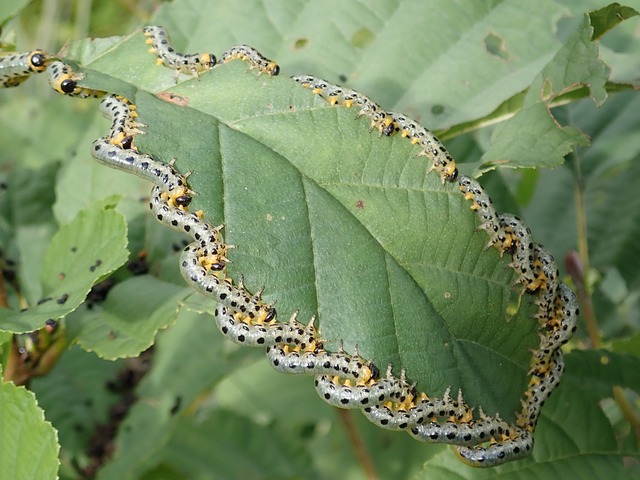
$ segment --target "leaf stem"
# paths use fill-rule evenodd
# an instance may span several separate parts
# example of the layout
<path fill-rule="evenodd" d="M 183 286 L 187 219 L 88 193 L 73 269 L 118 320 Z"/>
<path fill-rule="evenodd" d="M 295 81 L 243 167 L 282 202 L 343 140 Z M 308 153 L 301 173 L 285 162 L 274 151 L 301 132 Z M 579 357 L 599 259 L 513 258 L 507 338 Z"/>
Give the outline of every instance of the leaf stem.
<path fill-rule="evenodd" d="M 349 438 L 358 459 L 363 469 L 368 480 L 378 480 L 379 478 L 372 460 L 366 449 L 361 436 L 353 420 L 352 411 L 341 409 L 336 409 Z"/>

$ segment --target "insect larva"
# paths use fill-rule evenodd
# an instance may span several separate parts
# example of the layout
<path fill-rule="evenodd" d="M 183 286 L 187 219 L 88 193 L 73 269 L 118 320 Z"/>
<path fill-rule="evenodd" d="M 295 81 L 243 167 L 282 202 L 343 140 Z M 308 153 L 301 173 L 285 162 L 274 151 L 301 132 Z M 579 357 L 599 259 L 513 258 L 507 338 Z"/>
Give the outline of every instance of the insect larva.
<path fill-rule="evenodd" d="M 297 321 L 297 314 L 294 314 L 288 322 L 280 323 L 273 321 L 260 324 L 250 324 L 237 320 L 225 306 L 218 306 L 215 311 L 216 324 L 222 333 L 233 342 L 241 345 L 253 347 L 271 347 L 277 345 L 294 345 L 303 348 L 313 348 L 318 341 L 312 319 L 310 324 L 304 325 Z"/>
<path fill-rule="evenodd" d="M 245 61 L 250 65 L 250 69 L 258 69 L 258 75 L 265 73 L 270 76 L 276 76 L 280 73 L 280 68 L 277 63 L 265 57 L 253 47 L 246 45 L 237 45 L 229 49 L 222 54 L 220 63 L 227 63 L 233 60 L 238 59 Z"/>
<path fill-rule="evenodd" d="M 459 181 L 459 189 L 463 192 L 465 200 L 471 201 L 472 203 L 470 208 L 478 214 L 482 223 L 477 228 L 487 231 L 490 236 L 490 240 L 487 244 L 486 249 L 497 243 L 502 243 L 506 241 L 506 233 L 499 220 L 498 215 L 493 206 L 492 200 L 478 182 L 465 176 L 460 176 Z"/>
<path fill-rule="evenodd" d="M 0 56 L 0 85 L 6 88 L 18 86 L 26 80 L 33 74 L 43 72 L 46 68 L 46 64 L 50 58 L 49 54 L 41 50 L 37 49 L 29 52 L 21 53 L 5 53 Z"/>
<path fill-rule="evenodd" d="M 534 259 L 533 264 L 535 279 L 529 286 L 529 292 L 535 292 L 540 291 L 546 306 L 550 306 L 554 301 L 559 281 L 559 272 L 554 258 L 542 245 L 533 243 L 533 255 Z M 538 306 L 542 305 L 539 301 Z"/>
<path fill-rule="evenodd" d="M 579 312 L 573 292 L 562 282 L 559 289 L 559 303 L 553 315 L 546 326 L 547 332 L 541 336 L 541 341 L 538 349 L 533 352 L 532 361 L 532 369 L 539 369 L 545 366 L 548 362 L 553 352 L 561 347 L 568 342 L 577 329 L 577 319 Z"/>
<path fill-rule="evenodd" d="M 515 431 L 515 437 L 484 447 L 456 447 L 456 453 L 459 459 L 468 465 L 479 467 L 488 467 L 498 465 L 509 461 L 526 457 L 532 452 L 534 440 L 531 433 L 524 429 Z"/>
<path fill-rule="evenodd" d="M 182 276 L 193 288 L 207 296 L 213 297 L 221 304 L 238 314 L 235 318 L 246 323 L 265 323 L 275 318 L 276 313 L 274 308 L 248 293 L 242 285 L 234 286 L 229 279 L 221 279 L 215 274 L 209 274 L 209 270 L 202 265 L 200 247 L 190 245 L 183 250 L 180 260 Z"/>
<path fill-rule="evenodd" d="M 518 282 L 528 287 L 536 280 L 533 263 L 534 263 L 533 242 L 531 240 L 531 231 L 517 216 L 509 214 L 499 214 L 499 220 L 506 233 L 506 240 L 501 244 L 496 244 L 495 246 L 513 255 L 513 259 L 510 266 L 516 270 L 519 274 Z"/>
<path fill-rule="evenodd" d="M 396 130 L 400 131 L 401 136 L 409 138 L 413 144 L 417 144 L 423 148 L 418 156 L 426 156 L 432 161 L 432 165 L 431 169 L 437 172 L 440 176 L 443 182 L 456 180 L 459 174 L 455 162 L 442 143 L 427 129 L 414 120 L 402 114 L 390 112 L 387 115 L 392 119 L 388 122 L 390 127 L 394 126 Z"/>
<path fill-rule="evenodd" d="M 393 401 L 402 402 L 412 389 L 406 382 L 404 371 L 402 373 L 400 379 L 393 377 L 391 370 L 391 366 L 389 366 L 387 372 L 386 378 L 373 382 L 368 385 L 350 385 L 340 382 L 340 377 L 328 375 L 317 375 L 315 378 L 315 386 L 318 393 L 323 400 L 333 406 L 346 409 L 363 408 L 369 405 L 377 405 L 389 401 Z"/>
<path fill-rule="evenodd" d="M 311 89 L 313 93 L 317 94 L 324 98 L 330 105 L 334 105 L 338 104 L 349 108 L 354 105 L 360 106 L 360 109 L 355 118 L 365 115 L 370 119 L 370 130 L 377 129 L 379 134 L 392 135 L 396 131 L 394 119 L 377 104 L 368 97 L 348 88 L 344 88 L 321 79 L 307 75 L 291 77 L 293 80 L 305 87 Z"/>
<path fill-rule="evenodd" d="M 169 38 L 163 27 L 159 26 L 147 26 L 143 28 L 143 33 L 147 38 L 146 43 L 152 45 L 149 51 L 157 55 L 157 63 L 176 70 L 176 83 L 180 73 L 193 75 L 194 77 L 198 77 L 202 73 L 211 69 L 216 65 L 217 60 L 214 54 L 210 53 L 185 54 L 177 52 L 170 42 Z"/>
<path fill-rule="evenodd" d="M 365 360 L 356 353 L 352 355 L 347 354 L 342 348 L 336 353 L 331 353 L 321 350 L 300 351 L 288 349 L 286 345 L 279 344 L 269 347 L 266 354 L 275 370 L 284 373 L 314 375 L 322 374 L 339 376 L 343 379 L 350 379 L 362 385 L 379 375 L 377 368 Z"/>
<path fill-rule="evenodd" d="M 134 135 L 144 133 L 140 128 L 145 126 L 135 121 L 137 114 L 135 105 L 127 99 L 119 95 L 111 94 L 104 98 L 100 103 L 100 110 L 104 115 L 112 120 L 109 137 L 110 142 L 122 148 L 132 148 L 131 143 Z"/>
<path fill-rule="evenodd" d="M 51 87 L 59 93 L 70 96 L 82 98 L 88 98 L 93 97 L 98 98 L 104 95 L 105 92 L 78 86 L 77 82 L 85 77 L 81 74 L 77 74 L 66 64 L 61 61 L 53 61 L 47 66 L 46 73 Z"/>
<path fill-rule="evenodd" d="M 181 190 L 181 195 L 190 192 L 186 186 L 186 182 L 183 176 L 175 172 L 172 165 L 157 161 L 149 155 L 145 154 L 140 154 L 132 150 L 126 150 L 112 143 L 108 137 L 102 137 L 93 142 L 91 152 L 94 157 L 99 163 L 104 164 L 112 168 L 134 174 L 163 188 L 163 190 L 170 192 L 179 189 Z"/>
<path fill-rule="evenodd" d="M 511 435 L 512 428 L 498 416 L 494 418 L 484 416 L 476 422 L 459 424 L 451 421 L 448 421 L 442 424 L 435 422 L 424 423 L 411 429 L 410 434 L 417 439 L 429 443 L 441 443 L 464 446 L 478 445 L 485 442 L 492 440 L 502 441 L 503 437 Z"/>
<path fill-rule="evenodd" d="M 562 349 L 558 349 L 553 352 L 553 355 L 549 365 L 544 367 L 543 371 L 534 371 L 527 389 L 522 400 L 522 409 L 518 416 L 518 425 L 525 426 L 534 429 L 545 401 L 555 389 L 561 380 L 564 369 L 564 362 Z"/>
<path fill-rule="evenodd" d="M 450 395 L 450 388 L 446 389 L 442 399 L 432 398 L 424 398 L 414 404 L 409 408 L 402 407 L 398 409 L 383 405 L 374 405 L 363 410 L 364 415 L 373 423 L 390 430 L 398 430 L 411 429 L 422 424 L 439 418 L 455 420 L 457 422 L 467 422 L 472 419 L 472 409 L 462 400 L 462 392 L 459 390 L 457 399 L 453 399 Z"/>

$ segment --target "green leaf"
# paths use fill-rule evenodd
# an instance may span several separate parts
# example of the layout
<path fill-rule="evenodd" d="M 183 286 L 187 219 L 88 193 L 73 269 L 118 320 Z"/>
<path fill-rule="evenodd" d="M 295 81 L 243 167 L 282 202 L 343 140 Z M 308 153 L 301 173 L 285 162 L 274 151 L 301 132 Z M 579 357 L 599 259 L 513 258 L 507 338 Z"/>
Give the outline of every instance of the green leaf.
<path fill-rule="evenodd" d="M 312 471 L 310 455 L 304 451 L 304 446 L 287 432 L 276 432 L 269 426 L 260 426 L 234 413 L 218 410 L 203 422 L 199 422 L 194 419 L 184 419 L 179 423 L 171 440 L 162 456 L 163 462 L 171 465 L 187 478 L 197 478 L 203 476 L 211 478 L 309 478 Z"/>
<path fill-rule="evenodd" d="M 573 127 L 563 127 L 551 114 L 550 107 L 556 101 L 584 87 L 588 88 L 591 96 L 598 106 L 602 105 L 608 96 L 606 85 L 608 78 L 605 64 L 600 60 L 598 44 L 592 40 L 593 29 L 589 15 L 585 14 L 583 21 L 531 84 L 523 101 L 523 109 L 511 119 L 495 128 L 492 137 L 492 144 L 489 150 L 483 155 L 480 170 L 485 171 L 501 166 L 516 168 L 530 168 L 534 166 L 553 167 L 561 164 L 565 156 L 574 150 L 576 146 L 589 146 L 589 140 L 585 134 Z M 535 126 L 534 129 L 526 128 L 527 125 Z"/>
<path fill-rule="evenodd" d="M 57 433 L 50 423 L 45 420 L 43 411 L 39 408 L 34 394 L 23 387 L 17 387 L 11 382 L 0 382 L 0 389 L 0 443 L 2 447 L 0 451 L 0 470 L 4 477 L 15 479 L 56 478 L 59 462 L 57 457 L 59 448 L 57 440 Z"/>
<path fill-rule="evenodd" d="M 611 424 L 598 404 L 600 400 L 611 396 L 611 390 L 614 385 L 622 385 L 636 390 L 640 389 L 640 378 L 637 374 L 640 363 L 639 358 L 603 351 L 574 351 L 566 357 L 566 372 L 562 384 L 546 403 L 535 436 L 536 441 L 531 459 L 527 459 L 491 469 L 471 469 L 459 463 L 449 450 L 427 462 L 419 478 L 434 480 L 455 478 L 468 479 L 480 479 L 499 478 L 507 480 L 562 477 L 600 479 L 605 480 L 610 478 L 630 479 L 634 476 L 623 464 L 623 456 L 633 456 L 640 458 L 638 451 L 624 451 L 619 448 Z"/>
<path fill-rule="evenodd" d="M 238 365 L 243 357 L 254 352 L 242 350 L 236 353 L 228 354 L 223 347 L 225 342 L 208 316 L 182 311 L 175 325 L 160 334 L 154 348 L 153 368 L 137 387 L 136 395 L 146 400 L 134 404 L 118 431 L 113 459 L 100 471 L 97 478 L 101 480 L 112 479 L 122 480 L 139 478 L 141 474 L 161 459 L 156 457 L 170 440 L 180 418 L 192 409 L 199 396 L 211 388 Z"/>
<path fill-rule="evenodd" d="M 136 356 L 152 345 L 157 331 L 169 327 L 175 320 L 178 310 L 177 303 L 190 293 L 186 288 L 158 280 L 150 276 L 138 276 L 119 283 L 112 289 L 102 309 L 94 315 L 87 314 L 76 318 L 78 324 L 74 326 L 77 331 L 79 344 L 87 351 L 93 351 L 99 356 L 106 359 L 112 359 Z"/>
<path fill-rule="evenodd" d="M 542 70 L 540 74 L 532 83 L 526 96 L 524 106 L 530 106 L 541 101 L 545 102 L 581 85 L 585 85 L 589 87 L 593 98 L 597 105 L 602 105 L 606 99 L 606 93 L 604 86 L 607 79 L 606 68 L 604 64 L 599 58 L 598 44 L 591 39 L 592 28 L 589 16 L 585 14 L 582 22 L 574 33 L 570 36 L 551 62 Z"/>
<path fill-rule="evenodd" d="M 510 320 L 504 313 L 512 298 L 513 273 L 493 250 L 485 251 L 486 233 L 476 231 L 478 222 L 455 185 L 443 185 L 435 174 L 425 175 L 429 163 L 415 155 L 417 149 L 401 138 L 378 138 L 370 133 L 365 121 L 353 122 L 354 112 L 344 108 L 333 108 L 287 78 L 255 80 L 242 63 L 224 65 L 198 79 L 183 81 L 169 92 L 189 104 L 187 109 L 140 91 L 134 99 L 147 133 L 136 140 L 140 149 L 166 161 L 176 157 L 179 169 L 193 172 L 189 182 L 198 194 L 193 206 L 204 210 L 211 224 L 224 223 L 228 242 L 240 246 L 233 252 L 230 273 L 235 279 L 241 271 L 253 291 L 266 284 L 266 299 L 277 299 L 281 318 L 300 308 L 302 320 L 319 311 L 323 336 L 330 340 L 329 347 L 336 349 L 340 339 L 351 352 L 355 347 L 384 368 L 388 363 L 405 366 L 411 378 L 435 394 L 441 394 L 446 387 L 463 388 L 470 402 L 512 416 L 525 385 L 530 353 L 522 345 L 534 346 L 536 323 L 528 320 L 533 308 L 524 302 L 517 316 Z M 129 58 L 145 46 L 141 36 L 127 50 Z M 131 82 L 144 82 L 146 74 L 127 76 Z M 160 68 L 159 78 L 174 75 Z M 487 381 L 494 386 L 490 391 L 482 387 Z M 86 79 L 100 77 L 93 70 Z"/>
<path fill-rule="evenodd" d="M 3 2 L 0 6 L 0 25 L 4 25 L 8 20 L 15 16 L 33 0 L 13 0 L 10 2 Z"/>
<path fill-rule="evenodd" d="M 576 128 L 568 126 L 562 127 L 555 121 L 544 103 L 537 103 L 519 111 L 513 118 L 496 127 L 493 133 L 491 148 L 482 156 L 481 170 L 486 171 L 499 167 L 511 167 L 515 165 L 525 168 L 544 167 L 549 168 L 557 166 L 563 162 L 566 155 L 573 151 L 576 145 L 589 146 L 589 139 L 585 134 Z"/>
<path fill-rule="evenodd" d="M 106 421 L 109 409 L 117 400 L 117 396 L 109 388 L 110 382 L 116 382 L 118 372 L 123 366 L 122 362 L 109 362 L 98 359 L 94 354 L 86 352 L 76 346 L 66 351 L 52 371 L 44 377 L 33 379 L 30 387 L 37 396 L 39 403 L 46 413 L 47 417 L 58 431 L 63 458 L 77 465 L 87 466 L 86 448 L 98 425 Z"/>
<path fill-rule="evenodd" d="M 638 11 L 630 7 L 621 5 L 618 3 L 613 3 L 601 9 L 589 13 L 590 22 L 593 27 L 592 39 L 598 39 L 607 32 L 626 19 L 639 15 Z"/>
<path fill-rule="evenodd" d="M 44 258 L 41 274 L 41 282 L 43 286 L 43 296 L 36 305 L 24 311 L 10 310 L 0 310 L 0 329 L 16 333 L 32 331 L 43 326 L 48 318 L 58 319 L 75 310 L 83 301 L 94 283 L 123 264 L 127 258 L 126 241 L 126 226 L 123 217 L 107 205 L 94 205 L 94 206 L 79 213 L 73 222 L 60 228 L 50 243 Z"/>

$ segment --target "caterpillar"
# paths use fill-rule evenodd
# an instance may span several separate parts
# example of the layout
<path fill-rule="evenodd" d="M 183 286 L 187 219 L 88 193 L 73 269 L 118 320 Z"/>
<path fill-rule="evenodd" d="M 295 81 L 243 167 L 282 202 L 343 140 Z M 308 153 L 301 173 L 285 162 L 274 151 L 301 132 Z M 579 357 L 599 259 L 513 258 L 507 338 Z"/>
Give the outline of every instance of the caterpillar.
<path fill-rule="evenodd" d="M 404 115 L 395 113 L 389 113 L 397 127 L 401 132 L 401 136 L 409 138 L 413 144 L 421 145 L 422 149 L 418 155 L 422 156 L 426 156 L 432 161 L 432 165 L 431 169 L 436 171 L 440 175 L 443 182 L 447 181 L 451 182 L 457 180 L 459 173 L 455 161 L 443 145 L 431 131 L 420 125 L 415 121 Z"/>
<path fill-rule="evenodd" d="M 454 160 L 439 140 L 427 129 L 405 115 L 391 112 L 387 112 L 369 98 L 357 92 L 309 75 L 293 76 L 293 80 L 324 98 L 331 105 L 341 105 L 349 108 L 355 105 L 361 107 L 355 118 L 365 115 L 370 119 L 370 130 L 376 129 L 379 133 L 379 137 L 383 135 L 390 136 L 400 131 L 403 138 L 409 138 L 412 144 L 418 144 L 421 148 L 418 156 L 427 156 L 432 162 L 430 170 L 436 171 L 440 176 L 443 182 L 456 180 L 459 174 Z"/>
<path fill-rule="evenodd" d="M 119 95 L 112 94 L 104 98 L 100 103 L 100 111 L 107 117 L 112 119 L 112 124 L 110 128 L 109 141 L 113 144 L 122 148 L 127 149 L 132 148 L 138 150 L 132 145 L 133 135 L 145 133 L 140 128 L 146 126 L 134 120 L 138 115 L 136 111 L 136 106 L 129 100 Z"/>
<path fill-rule="evenodd" d="M 533 254 L 533 243 L 531 240 L 531 230 L 517 216 L 510 214 L 500 214 L 498 217 L 500 222 L 503 226 L 506 233 L 504 243 L 495 245 L 499 250 L 508 252 L 513 255 L 513 260 L 509 266 L 519 273 L 519 277 L 518 282 L 523 284 L 528 289 L 534 283 L 536 279 L 533 266 L 534 259 Z"/>
<path fill-rule="evenodd" d="M 495 466 L 510 461 L 523 458 L 529 455 L 533 448 L 533 436 L 527 429 L 518 429 L 515 433 L 514 437 L 485 447 L 456 447 L 456 453 L 459 459 L 468 465 L 479 467 L 488 467 Z"/>
<path fill-rule="evenodd" d="M 533 352 L 532 359 L 532 370 L 544 368 L 552 354 L 562 346 L 568 342 L 577 328 L 577 318 L 579 314 L 579 309 L 576 303 L 575 295 L 563 282 L 559 288 L 559 293 L 555 311 L 549 319 L 547 323 L 544 327 L 547 331 L 546 335 L 542 335 L 539 348 Z"/>
<path fill-rule="evenodd" d="M 546 366 L 540 370 L 533 370 L 531 378 L 527 390 L 525 391 L 523 399 L 521 399 L 522 409 L 517 416 L 517 422 L 519 426 L 534 429 L 543 405 L 546 400 L 552 393 L 559 383 L 565 368 L 563 354 L 561 348 L 554 351 L 548 366 Z"/>
<path fill-rule="evenodd" d="M 395 131 L 391 117 L 377 104 L 367 97 L 353 90 L 335 85 L 323 80 L 308 75 L 291 77 L 293 80 L 305 87 L 311 89 L 314 94 L 317 94 L 324 98 L 332 105 L 341 105 L 349 108 L 355 105 L 361 107 L 355 118 L 366 116 L 370 119 L 370 130 L 377 129 L 380 136 L 384 134 L 388 136 L 392 135 Z"/>
<path fill-rule="evenodd" d="M 533 243 L 533 255 L 534 259 L 533 264 L 535 279 L 529 286 L 529 291 L 533 293 L 537 291 L 543 292 L 542 298 L 537 304 L 544 309 L 549 307 L 553 301 L 558 287 L 558 280 L 560 275 L 554 257 L 539 244 Z"/>
<path fill-rule="evenodd" d="M 337 375 L 344 379 L 354 380 L 360 384 L 366 384 L 369 380 L 379 378 L 379 372 L 373 364 L 364 360 L 356 351 L 354 355 L 347 355 L 341 347 L 337 353 L 330 353 L 323 350 L 315 351 L 291 351 L 286 345 L 279 344 L 268 347 L 267 356 L 274 369 L 283 373 L 314 375 L 322 374 L 331 375 Z"/>
<path fill-rule="evenodd" d="M 225 51 L 221 57 L 220 63 L 227 63 L 233 60 L 238 59 L 245 61 L 250 65 L 250 69 L 258 69 L 258 77 L 264 73 L 270 76 L 276 76 L 280 73 L 280 68 L 277 63 L 265 57 L 253 47 L 246 45 L 237 45 Z"/>
<path fill-rule="evenodd" d="M 315 375 L 315 382 L 316 392 L 329 404 L 339 408 L 348 409 L 363 408 L 369 405 L 377 405 L 390 401 L 403 402 L 415 387 L 407 384 L 404 369 L 399 379 L 393 376 L 390 364 L 385 377 L 378 381 L 368 382 L 364 384 L 351 385 L 350 380 L 341 380 L 341 376 L 333 375 Z"/>
<path fill-rule="evenodd" d="M 192 192 L 187 188 L 185 178 L 176 173 L 171 164 L 165 164 L 154 159 L 149 155 L 142 155 L 132 150 L 126 150 L 113 143 L 110 137 L 102 137 L 93 142 L 91 152 L 94 158 L 100 163 L 125 172 L 132 173 L 161 187 L 168 192 L 178 191 L 176 198 L 184 197 L 178 202 L 185 206 L 189 204 Z"/>
<path fill-rule="evenodd" d="M 319 342 L 313 323 L 314 319 L 306 326 L 297 321 L 297 312 L 292 316 L 289 321 L 285 323 L 269 322 L 261 324 L 250 324 L 237 320 L 228 308 L 219 305 L 215 310 L 214 316 L 218 327 L 225 336 L 235 343 L 246 346 L 255 347 L 273 347 L 277 345 L 295 345 L 304 350 L 309 348 L 314 349 Z"/>
<path fill-rule="evenodd" d="M 412 428 L 410 432 L 411 436 L 421 441 L 429 443 L 442 443 L 463 446 L 469 446 L 478 445 L 485 442 L 493 440 L 498 442 L 510 437 L 512 429 L 507 423 L 498 416 L 494 418 L 489 417 L 481 412 L 481 420 L 474 422 L 460 424 L 452 421 L 448 421 L 443 424 L 434 422 L 424 423 Z"/>
<path fill-rule="evenodd" d="M 28 79 L 32 74 L 44 72 L 47 67 L 47 63 L 51 57 L 47 53 L 39 49 L 23 53 L 8 53 L 0 55 L 0 85 L 5 88 L 16 87 Z"/>
<path fill-rule="evenodd" d="M 377 405 L 366 407 L 363 411 L 365 417 L 375 424 L 389 430 L 399 430 L 412 429 L 427 422 L 440 418 L 447 419 L 452 419 L 458 422 L 469 422 L 472 418 L 472 409 L 464 402 L 460 389 L 456 400 L 450 396 L 450 388 L 447 388 L 442 399 L 429 398 L 423 394 L 421 399 L 414 403 L 412 399 L 397 408 L 385 405 Z"/>
<path fill-rule="evenodd" d="M 162 26 L 147 26 L 142 29 L 146 38 L 146 43 L 152 45 L 148 52 L 157 54 L 157 65 L 163 65 L 176 71 L 176 82 L 178 81 L 180 73 L 193 75 L 195 77 L 213 68 L 217 62 L 216 56 L 211 53 L 207 53 L 185 54 L 177 52 L 172 45 L 166 32 Z"/>
<path fill-rule="evenodd" d="M 499 220 L 498 215 L 493 206 L 492 200 L 478 182 L 465 176 L 459 176 L 459 187 L 464 196 L 465 200 L 472 201 L 471 208 L 480 218 L 481 223 L 477 228 L 480 230 L 485 230 L 489 234 L 490 238 L 485 248 L 489 248 L 495 244 L 503 244 L 506 240 L 507 233 Z"/>
<path fill-rule="evenodd" d="M 50 86 L 57 92 L 65 95 L 83 98 L 88 98 L 93 97 L 98 98 L 103 96 L 105 92 L 100 91 L 78 86 L 77 82 L 85 77 L 81 74 L 77 74 L 72 70 L 70 66 L 61 61 L 53 61 L 46 67 L 46 72 Z"/>

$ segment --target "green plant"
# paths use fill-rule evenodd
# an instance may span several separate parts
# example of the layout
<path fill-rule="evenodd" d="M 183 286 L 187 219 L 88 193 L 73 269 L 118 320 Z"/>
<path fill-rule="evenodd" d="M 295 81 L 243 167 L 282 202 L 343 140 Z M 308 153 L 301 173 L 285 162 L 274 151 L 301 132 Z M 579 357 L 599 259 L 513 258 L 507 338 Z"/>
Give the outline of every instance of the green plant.
<path fill-rule="evenodd" d="M 175 84 L 175 74 L 155 66 L 139 31 L 128 36 L 73 43 L 63 55 L 80 63 L 87 73 L 86 86 L 122 93 L 137 103 L 146 134 L 135 137 L 140 150 L 168 161 L 175 155 L 180 171 L 193 171 L 194 203 L 213 221 L 224 221 L 227 241 L 240 247 L 232 253 L 231 277 L 241 271 L 252 290 L 265 285 L 265 297 L 277 299 L 279 313 L 300 309 L 302 319 L 319 312 L 321 329 L 334 351 L 340 338 L 351 352 L 357 343 L 364 357 L 405 366 L 421 388 L 438 395 L 449 385 L 462 386 L 470 403 L 497 411 L 510 420 L 526 385 L 529 351 L 536 339 L 531 306 L 511 286 L 515 276 L 495 251 L 483 251 L 487 238 L 456 188 L 424 173 L 424 162 L 400 139 L 376 138 L 351 112 L 325 108 L 322 101 L 285 78 L 256 81 L 243 64 L 230 64 L 211 75 Z M 630 422 L 609 423 L 597 403 L 617 384 L 637 390 L 637 326 L 632 321 L 637 302 L 633 236 L 634 200 L 628 193 L 635 184 L 636 118 L 618 110 L 638 102 L 628 86 L 639 70 L 627 66 L 629 31 L 619 28 L 602 54 L 613 68 L 613 77 L 605 71 L 595 39 L 618 22 L 615 17 L 584 16 L 552 2 L 526 7 L 517 2 L 466 5 L 465 9 L 435 3 L 418 15 L 404 4 L 342 6 L 296 2 L 253 5 L 248 11 L 234 12 L 222 5 L 200 19 L 193 4 L 166 4 L 151 22 L 165 25 L 185 51 L 220 50 L 237 43 L 250 43 L 279 61 L 285 74 L 309 72 L 340 82 L 339 76 L 386 107 L 419 117 L 424 125 L 441 128 L 462 172 L 471 173 L 502 167 L 535 167 L 520 173 L 501 168 L 481 178 L 501 211 L 521 213 L 535 234 L 559 259 L 577 244 L 585 270 L 584 300 L 591 297 L 611 349 L 570 352 L 564 383 L 543 410 L 533 459 L 499 467 L 504 475 L 558 471 L 630 475 L 619 459 L 637 454 L 637 439 L 627 433 L 621 446 L 613 440 L 614 427 L 629 428 Z M 147 185 L 88 161 L 88 145 L 105 131 L 106 122 L 95 115 L 96 105 L 65 98 L 12 98 L 4 91 L 2 144 L 16 145 L 7 162 L 5 256 L 19 259 L 20 291 L 30 306 L 44 295 L 68 299 L 51 310 L 25 315 L 10 312 L 1 317 L 6 331 L 27 331 L 51 317 L 66 315 L 67 338 L 79 344 L 64 354 L 53 372 L 31 384 L 47 416 L 60 431 L 62 474 L 73 477 L 75 464 L 90 465 L 86 452 L 93 423 L 102 420 L 115 394 L 99 392 L 94 382 L 110 380 L 121 363 L 97 360 L 133 357 L 155 343 L 151 370 L 136 389 L 139 398 L 120 425 L 116 454 L 99 473 L 100 478 L 178 478 L 208 471 L 211 477 L 270 476 L 339 477 L 355 468 L 351 450 L 335 447 L 347 441 L 338 428 L 324 434 L 322 424 L 335 415 L 316 398 L 309 381 L 274 375 L 258 353 L 232 349 L 223 342 L 206 313 L 212 306 L 193 297 L 178 275 L 178 257 L 167 247 L 183 238 L 159 228 L 146 213 Z M 448 450 L 375 429 L 356 415 L 351 433 L 360 431 L 379 476 L 448 476 L 452 470 L 468 478 L 494 475 L 458 464 Z M 151 273 L 135 277 L 122 268 L 108 277 L 117 283 L 102 305 L 83 302 L 89 288 L 125 262 L 127 229 L 110 194 L 123 196 L 117 207 L 127 218 L 131 256 L 143 251 Z M 574 151 L 563 170 L 542 171 Z M 70 246 L 99 242 L 105 246 L 71 253 Z M 37 112 L 36 127 L 26 131 L 27 113 Z M 583 154 L 588 139 L 578 128 L 593 135 L 594 148 Z M 199 467 L 200 460 L 225 452 L 218 460 Z M 298 116 L 274 112 L 274 107 L 301 111 Z M 490 278 L 497 288 L 482 287 L 477 278 Z M 65 414 L 70 405 L 79 412 L 73 422 Z M 447 26 L 424 34 L 424 24 Z M 198 26 L 216 32 L 187 35 Z M 333 19 L 340 34 L 326 34 Z M 594 114 L 590 95 L 604 109 Z M 566 217 L 577 228 L 558 228 Z M 583 332 L 574 346 L 588 342 Z M 54 448 L 42 462 L 53 462 Z M 611 8 L 623 17 L 631 11 Z"/>

